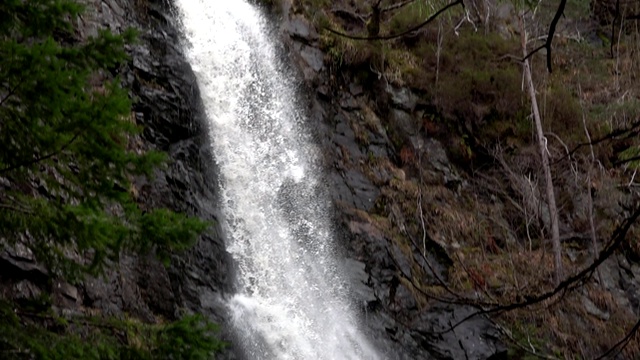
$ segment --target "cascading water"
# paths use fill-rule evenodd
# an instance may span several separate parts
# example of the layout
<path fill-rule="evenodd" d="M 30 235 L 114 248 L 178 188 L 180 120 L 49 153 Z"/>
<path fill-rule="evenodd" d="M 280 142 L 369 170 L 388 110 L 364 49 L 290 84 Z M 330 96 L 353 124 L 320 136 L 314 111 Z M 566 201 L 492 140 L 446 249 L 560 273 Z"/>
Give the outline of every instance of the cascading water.
<path fill-rule="evenodd" d="M 239 264 L 241 291 L 228 302 L 242 345 L 250 359 L 378 359 L 376 352 L 359 330 L 357 318 L 351 310 L 344 283 L 340 278 L 335 262 L 331 257 L 331 226 L 327 215 L 328 205 L 319 190 L 319 169 L 316 164 L 317 151 L 303 130 L 303 116 L 297 108 L 295 91 L 289 74 L 282 68 L 264 18 L 258 10 L 243 0 L 176 0 L 187 42 L 186 53 L 196 74 L 209 121 L 214 155 L 220 169 L 222 207 L 229 250 Z"/>

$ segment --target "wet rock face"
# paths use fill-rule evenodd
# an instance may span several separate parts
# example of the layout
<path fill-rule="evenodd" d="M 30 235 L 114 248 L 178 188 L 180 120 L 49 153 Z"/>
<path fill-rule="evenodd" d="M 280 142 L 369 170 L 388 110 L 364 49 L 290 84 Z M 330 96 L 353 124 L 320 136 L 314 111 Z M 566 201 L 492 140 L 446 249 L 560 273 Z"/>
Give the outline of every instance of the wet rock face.
<path fill-rule="evenodd" d="M 430 156 L 423 160 L 423 166 L 446 186 L 453 182 L 459 187 L 462 181 L 448 161 L 445 149 L 437 140 L 425 137 L 419 131 L 419 122 L 420 98 L 409 89 L 385 84 L 362 84 L 355 81 L 338 83 L 324 64 L 318 62 L 324 57 L 318 47 L 316 29 L 298 14 L 289 13 L 285 11 L 280 19 L 283 38 L 292 60 L 306 81 L 311 127 L 317 130 L 319 141 L 326 155 L 330 193 L 336 206 L 339 241 L 347 256 L 342 268 L 352 284 L 352 296 L 355 307 L 360 310 L 370 338 L 386 359 L 498 359 L 506 355 L 506 349 L 499 339 L 499 333 L 485 317 L 477 316 L 451 329 L 453 325 L 478 310 L 472 307 L 437 303 L 424 306 L 407 279 L 422 273 L 428 276 L 420 282 L 434 284 L 439 280 L 447 281 L 450 262 L 444 250 L 428 237 L 424 240 L 431 250 L 423 253 L 421 245 L 413 244 L 409 250 L 394 240 L 384 224 L 391 224 L 402 233 L 405 222 L 396 202 L 385 203 L 380 200 L 391 184 L 410 181 L 399 163 L 403 155 L 397 143 L 410 144 L 410 149 L 419 149 Z M 388 214 L 388 219 L 374 218 L 379 213 Z"/>
<path fill-rule="evenodd" d="M 169 154 L 169 165 L 165 168 L 157 170 L 153 180 L 139 179 L 136 184 L 139 189 L 139 197 L 147 207 L 165 207 L 211 221 L 214 225 L 187 253 L 175 255 L 170 268 L 163 267 L 154 260 L 144 259 L 136 284 L 142 300 L 153 314 L 174 314 L 179 310 L 185 309 L 204 314 L 222 325 L 222 338 L 232 336 L 226 331 L 227 314 L 223 304 L 223 297 L 232 290 L 233 279 L 232 272 L 233 266 L 231 256 L 226 252 L 220 229 L 217 223 L 216 188 L 217 184 L 216 171 L 210 152 L 209 137 L 196 79 L 180 48 L 180 34 L 168 15 L 171 10 L 169 2 L 159 0 L 146 2 L 145 9 L 135 8 L 130 2 L 122 6 L 135 14 L 141 31 L 141 41 L 131 48 L 132 59 L 126 72 L 126 81 L 132 88 L 135 102 L 133 111 L 137 122 L 145 127 L 141 138 L 146 146 L 165 151 Z M 221 358 L 236 358 L 235 349 L 231 346 Z M 139 267 L 141 259 L 136 259 Z"/>

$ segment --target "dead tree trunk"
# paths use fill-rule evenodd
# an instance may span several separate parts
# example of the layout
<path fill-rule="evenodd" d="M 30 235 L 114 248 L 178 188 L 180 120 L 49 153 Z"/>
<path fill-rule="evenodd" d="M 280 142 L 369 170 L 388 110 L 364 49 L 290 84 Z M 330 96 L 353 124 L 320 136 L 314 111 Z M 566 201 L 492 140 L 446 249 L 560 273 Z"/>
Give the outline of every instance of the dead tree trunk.
<path fill-rule="evenodd" d="M 523 63 L 525 80 L 531 102 L 538 143 L 545 180 L 546 194 L 551 226 L 551 239 L 554 255 L 555 277 L 555 283 L 558 284 L 563 280 L 562 250 L 559 233 L 559 223 L 553 183 L 549 161 L 549 153 L 547 147 L 547 140 L 543 132 L 539 110 L 536 98 L 536 93 L 532 78 L 531 70 L 529 60 L 525 58 Z M 521 35 L 523 56 L 527 57 L 526 40 L 526 34 L 523 17 L 521 17 Z"/>

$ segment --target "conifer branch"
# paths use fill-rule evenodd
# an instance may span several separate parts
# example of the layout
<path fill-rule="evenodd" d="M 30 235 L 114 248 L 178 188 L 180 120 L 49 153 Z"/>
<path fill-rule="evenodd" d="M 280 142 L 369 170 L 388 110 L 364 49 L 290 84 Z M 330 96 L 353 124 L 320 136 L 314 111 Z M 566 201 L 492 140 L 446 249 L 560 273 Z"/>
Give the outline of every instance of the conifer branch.
<path fill-rule="evenodd" d="M 18 168 L 30 166 L 40 162 L 51 158 L 59 154 L 65 150 L 78 138 L 82 131 L 77 131 L 71 139 L 61 146 L 61 148 L 57 150 L 47 154 L 28 161 L 22 162 L 0 169 L 0 174 L 4 174 L 4 173 L 18 169 Z"/>
<path fill-rule="evenodd" d="M 21 208 L 13 205 L 4 203 L 0 203 L 0 209 L 4 209 L 22 213 L 28 215 L 33 215 L 33 211 L 26 209 Z"/>
<path fill-rule="evenodd" d="M 14 95 L 17 90 L 22 84 L 24 82 L 24 78 L 23 76 L 14 87 L 10 89 L 8 93 L 0 100 L 0 107 L 12 96 Z"/>

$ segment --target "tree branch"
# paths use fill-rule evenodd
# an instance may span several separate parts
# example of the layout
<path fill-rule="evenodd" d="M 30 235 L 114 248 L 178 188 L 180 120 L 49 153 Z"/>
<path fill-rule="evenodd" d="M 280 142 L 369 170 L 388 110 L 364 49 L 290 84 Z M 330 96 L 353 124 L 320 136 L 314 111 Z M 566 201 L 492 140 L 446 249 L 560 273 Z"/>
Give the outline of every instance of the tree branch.
<path fill-rule="evenodd" d="M 640 319 L 636 323 L 627 334 L 627 335 L 615 344 L 607 351 L 600 356 L 593 360 L 601 360 L 606 358 L 610 358 L 612 359 L 616 357 L 628 344 L 631 340 L 633 336 L 637 333 L 640 328 Z"/>
<path fill-rule="evenodd" d="M 571 290 L 578 287 L 580 283 L 586 281 L 602 263 L 607 259 L 620 247 L 631 227 L 640 217 L 640 205 L 635 208 L 631 216 L 626 219 L 612 234 L 611 239 L 593 263 L 581 271 L 567 278 L 552 290 L 540 295 L 529 297 L 525 296 L 525 301 L 518 302 L 486 309 L 482 309 L 469 315 L 451 326 L 450 328 L 436 333 L 443 334 L 453 330 L 458 326 L 476 316 L 502 313 L 526 307 L 540 303 L 562 293 L 566 293 Z"/>
<path fill-rule="evenodd" d="M 624 135 L 623 139 L 628 139 L 640 135 L 640 118 L 628 127 L 624 129 L 619 129 L 615 130 L 608 134 L 596 139 L 594 139 L 589 142 L 582 143 L 578 144 L 570 151 L 568 156 L 572 156 L 575 153 L 581 148 L 585 146 L 593 146 L 608 140 L 613 140 L 618 137 Z M 568 155 L 566 155 L 553 162 L 554 165 L 564 160 Z"/>
<path fill-rule="evenodd" d="M 338 16 L 351 19 L 360 21 L 364 23 L 373 15 L 369 14 L 362 15 L 343 8 L 332 8 L 330 11 Z M 402 2 L 388 6 L 379 10 L 381 14 L 392 11 L 397 10 L 405 6 L 415 2 L 417 0 L 409 0 Z"/>
<path fill-rule="evenodd" d="M 26 209 L 16 206 L 9 204 L 4 203 L 0 203 L 0 209 L 4 209 L 16 212 L 19 212 L 28 215 L 33 215 L 34 213 L 30 210 Z"/>
<path fill-rule="evenodd" d="M 11 165 L 0 170 L 0 175 L 10 171 L 23 167 L 30 166 L 39 162 L 46 160 L 59 154 L 65 150 L 78 138 L 82 131 L 78 131 L 74 136 L 59 149 L 50 153 L 36 158 L 31 160 Z"/>
<path fill-rule="evenodd" d="M 564 12 L 566 6 L 567 0 L 561 0 L 554 17 L 550 25 L 548 35 L 545 44 L 535 49 L 525 56 L 522 60 L 523 62 L 539 51 L 543 48 L 547 50 L 546 58 L 547 64 L 547 69 L 550 74 L 552 71 L 551 57 L 552 47 L 552 42 L 556 29 L 557 24 Z"/>
<path fill-rule="evenodd" d="M 640 155 L 638 155 L 632 157 L 614 162 L 613 163 L 612 165 L 615 166 L 623 165 L 628 163 L 640 160 Z"/>
<path fill-rule="evenodd" d="M 370 13 L 369 15 L 361 15 L 354 12 L 349 11 L 349 10 L 338 8 L 334 8 L 330 10 L 330 11 L 337 16 L 342 18 L 346 18 L 349 20 L 354 20 L 358 21 L 362 23 L 366 23 L 366 19 L 370 17 Z"/>
<path fill-rule="evenodd" d="M 610 55 L 612 59 L 614 58 L 615 30 L 615 24 L 620 14 L 620 0 L 616 0 L 614 18 L 611 24 L 611 38 L 610 51 Z"/>
<path fill-rule="evenodd" d="M 22 84 L 24 82 L 24 78 L 21 78 L 17 84 L 12 88 L 10 90 L 7 94 L 7 95 L 3 97 L 0 101 L 0 106 L 2 106 L 16 91 Z"/>
<path fill-rule="evenodd" d="M 324 27 L 324 29 L 334 34 L 347 38 L 354 40 L 388 40 L 397 38 L 402 37 L 411 33 L 425 26 L 434 20 L 444 12 L 453 7 L 457 5 L 461 5 L 464 9 L 464 4 L 463 0 L 457 0 L 442 8 L 430 17 L 421 23 L 407 30 L 397 34 L 376 36 L 356 36 L 347 34 L 333 29 L 328 27 Z"/>

